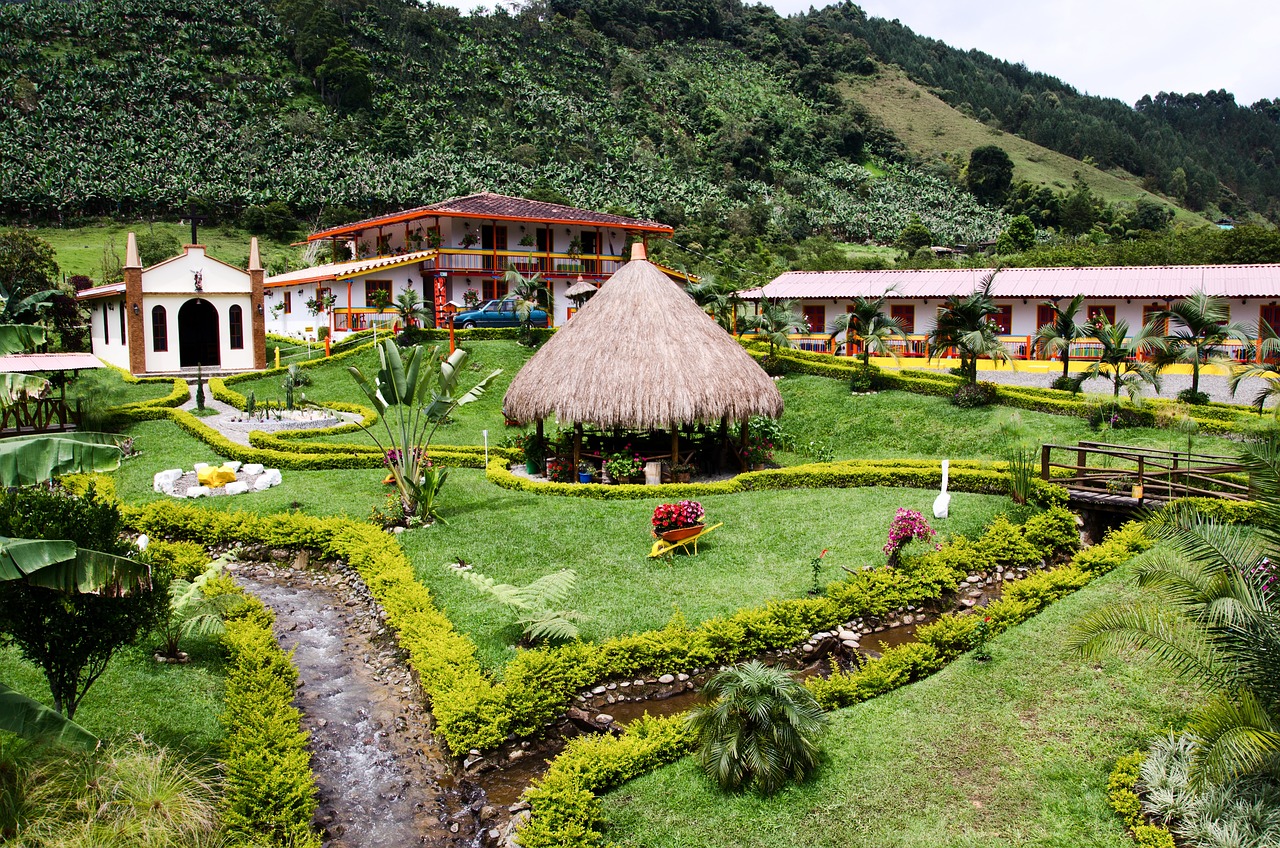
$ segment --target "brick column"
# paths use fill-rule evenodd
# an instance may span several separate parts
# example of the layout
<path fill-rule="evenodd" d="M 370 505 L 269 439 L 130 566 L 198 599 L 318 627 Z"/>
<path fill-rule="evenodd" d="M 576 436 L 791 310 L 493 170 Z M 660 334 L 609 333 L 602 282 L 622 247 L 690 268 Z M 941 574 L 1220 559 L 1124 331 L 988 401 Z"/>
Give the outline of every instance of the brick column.
<path fill-rule="evenodd" d="M 251 285 L 251 318 L 254 369 L 262 370 L 266 368 L 265 340 L 264 287 L 265 272 L 261 263 L 258 241 L 256 237 L 251 240 L 248 272 Z"/>
<path fill-rule="evenodd" d="M 127 331 L 127 343 L 130 372 L 135 375 L 146 374 L 146 346 L 142 283 L 142 266 L 139 256 L 135 234 L 131 232 L 127 235 L 126 259 L 124 267 L 125 297 L 121 308 L 126 311 Z"/>

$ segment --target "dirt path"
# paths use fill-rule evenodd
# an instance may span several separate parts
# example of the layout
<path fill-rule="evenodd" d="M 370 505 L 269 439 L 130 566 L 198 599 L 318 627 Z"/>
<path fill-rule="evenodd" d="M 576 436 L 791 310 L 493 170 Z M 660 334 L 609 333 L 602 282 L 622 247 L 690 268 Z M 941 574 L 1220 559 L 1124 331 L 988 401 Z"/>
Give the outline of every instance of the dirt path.
<path fill-rule="evenodd" d="M 381 612 L 354 571 L 338 564 L 325 571 L 282 564 L 242 564 L 233 571 L 239 582 L 275 612 L 277 637 L 285 650 L 292 650 L 301 678 L 296 700 L 311 735 L 312 764 L 319 792 L 318 824 L 324 831 L 325 845 L 334 848 L 397 848 L 419 845 L 459 847 L 493 844 L 505 812 L 487 804 L 481 788 L 458 777 L 454 765 L 430 732 L 431 716 L 381 617 Z"/>

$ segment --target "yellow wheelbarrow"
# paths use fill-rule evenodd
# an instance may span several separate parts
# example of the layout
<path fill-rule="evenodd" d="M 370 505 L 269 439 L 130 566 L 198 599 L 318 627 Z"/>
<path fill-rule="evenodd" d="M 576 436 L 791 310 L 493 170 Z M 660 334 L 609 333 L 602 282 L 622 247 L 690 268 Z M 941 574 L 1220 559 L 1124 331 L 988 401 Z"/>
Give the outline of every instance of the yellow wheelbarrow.
<path fill-rule="evenodd" d="M 682 538 L 670 539 L 659 538 L 653 544 L 648 557 L 653 558 L 662 556 L 673 555 L 677 548 L 683 548 L 688 552 L 691 546 L 693 555 L 697 555 L 697 544 L 699 539 L 722 525 L 722 522 L 711 525 L 688 529 L 699 531 L 688 535 Z"/>

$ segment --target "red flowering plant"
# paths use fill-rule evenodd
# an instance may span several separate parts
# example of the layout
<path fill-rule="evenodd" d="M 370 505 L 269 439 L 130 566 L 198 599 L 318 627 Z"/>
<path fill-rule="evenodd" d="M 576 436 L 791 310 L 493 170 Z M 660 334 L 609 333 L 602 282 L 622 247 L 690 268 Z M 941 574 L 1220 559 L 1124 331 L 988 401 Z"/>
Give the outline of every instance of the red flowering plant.
<path fill-rule="evenodd" d="M 887 556 L 890 567 L 898 565 L 900 555 L 903 548 L 912 540 L 927 540 L 933 538 L 936 534 L 919 511 L 899 508 L 890 526 L 887 541 L 882 550 Z"/>
<path fill-rule="evenodd" d="M 657 534 L 676 529 L 694 526 L 703 523 L 705 511 L 699 502 L 689 500 L 685 500 L 675 504 L 662 504 L 655 508 L 652 519 L 653 531 Z"/>

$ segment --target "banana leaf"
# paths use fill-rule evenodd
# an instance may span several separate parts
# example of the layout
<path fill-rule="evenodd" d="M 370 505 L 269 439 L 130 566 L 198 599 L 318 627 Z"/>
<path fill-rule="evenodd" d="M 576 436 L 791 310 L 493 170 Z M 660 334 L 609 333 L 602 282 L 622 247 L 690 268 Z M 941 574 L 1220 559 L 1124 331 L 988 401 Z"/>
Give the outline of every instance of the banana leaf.
<path fill-rule="evenodd" d="M 103 472 L 118 469 L 122 454 L 111 434 L 84 432 L 67 433 L 23 436 L 0 440 L 0 486 L 12 487 L 44 483 L 61 474 Z"/>
<path fill-rule="evenodd" d="M 87 750 L 94 750 L 99 743 L 99 739 L 83 727 L 52 709 L 0 683 L 0 729 L 13 733 L 24 739 L 35 741 L 46 741 L 69 747 Z"/>
<path fill-rule="evenodd" d="M 45 339 L 45 331 L 43 327 L 33 325 L 11 324 L 0 324 L 0 355 L 6 355 L 32 349 L 37 345 L 43 343 Z"/>
<path fill-rule="evenodd" d="M 0 537 L 0 581 L 23 580 L 31 585 L 68 592 L 90 593 L 109 587 L 121 588 L 147 583 L 150 573 L 147 564 L 111 554 L 77 547 L 74 542 L 63 540 L 37 540 Z"/>
<path fill-rule="evenodd" d="M 36 396 L 43 392 L 48 384 L 44 378 L 34 375 L 19 373 L 0 373 L 0 409 L 4 409 L 12 403 L 26 397 Z"/>

